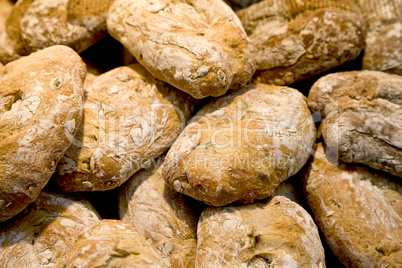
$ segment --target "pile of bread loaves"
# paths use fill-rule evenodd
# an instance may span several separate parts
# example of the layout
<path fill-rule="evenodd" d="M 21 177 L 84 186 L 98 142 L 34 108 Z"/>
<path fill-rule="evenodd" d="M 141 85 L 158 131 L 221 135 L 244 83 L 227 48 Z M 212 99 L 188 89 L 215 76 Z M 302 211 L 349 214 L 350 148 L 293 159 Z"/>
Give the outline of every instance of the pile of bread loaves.
<path fill-rule="evenodd" d="M 0 1 L 0 267 L 318 267 L 336 267 L 341 263 L 347 267 L 402 267 L 402 0 L 396 0 L 4 0 Z M 105 217 L 86 197 L 87 192 L 99 192 L 98 198 L 107 200 L 115 190 L 115 205 L 116 217 Z M 116 50 L 118 66 L 102 70 L 96 65 Z M 108 38 L 119 45 L 112 47 L 98 46 Z M 90 57 L 85 53 L 96 46 L 100 52 Z M 330 263 L 330 254 L 340 259 L 337 264 Z M 343 68 L 347 62 L 354 62 L 352 70 Z"/>

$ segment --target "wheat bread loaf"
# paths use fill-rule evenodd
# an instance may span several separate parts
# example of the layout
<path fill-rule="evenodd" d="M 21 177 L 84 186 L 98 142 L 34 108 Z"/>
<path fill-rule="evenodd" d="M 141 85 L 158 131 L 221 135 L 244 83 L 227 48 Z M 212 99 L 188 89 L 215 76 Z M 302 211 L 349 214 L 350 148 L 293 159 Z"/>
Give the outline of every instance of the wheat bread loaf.
<path fill-rule="evenodd" d="M 7 220 L 21 211 L 30 203 L 35 200 L 55 170 L 57 164 L 71 144 L 82 117 L 83 95 L 83 83 L 86 73 L 86 67 L 77 53 L 65 46 L 54 46 L 21 58 L 6 65 L 0 77 L 0 221 Z"/>
<path fill-rule="evenodd" d="M 164 157 L 160 157 L 149 167 L 138 172 L 127 181 L 121 188 L 119 195 L 119 213 L 121 220 L 135 227 L 142 236 L 155 248 L 159 250 L 162 257 L 169 267 L 194 267 L 195 263 L 196 239 L 198 216 L 193 208 L 188 203 L 184 196 L 168 187 L 162 176 L 162 170 Z"/>
<path fill-rule="evenodd" d="M 291 88 L 257 83 L 246 86 L 239 90 L 228 95 L 212 100 L 199 111 L 192 119 L 167 153 L 163 169 L 163 176 L 168 185 L 177 191 L 215 206 L 222 206 L 235 201 L 246 203 L 251 203 L 255 199 L 262 199 L 271 196 L 278 184 L 298 172 L 301 167 L 305 164 L 315 144 L 315 126 L 304 96 L 298 91 Z"/>
<path fill-rule="evenodd" d="M 173 142 L 182 130 L 191 114 L 192 110 L 192 97 L 154 78 L 141 65 L 137 64 L 116 68 L 95 78 L 92 83 L 85 90 L 84 120 L 79 129 L 73 143 L 59 163 L 53 181 L 62 191 L 96 191 L 112 189 L 120 185 L 150 161 L 162 154 Z"/>
<path fill-rule="evenodd" d="M 21 55 L 28 55 L 33 52 L 54 45 L 65 45 L 70 47 L 80 53 L 95 43 L 106 35 L 106 18 L 107 12 L 113 0 L 19 0 L 14 6 L 6 23 L 6 27 L 7 33 L 12 41 L 15 42 L 17 53 Z"/>
<path fill-rule="evenodd" d="M 299 205 L 283 196 L 276 196 L 267 203 L 257 203 L 249 205 L 229 206 L 216 208 L 211 206 L 202 213 L 198 224 L 197 237 L 197 244 L 196 267 L 310 267 L 325 267 L 325 261 L 324 250 L 320 240 L 317 227 L 309 214 Z"/>
<path fill-rule="evenodd" d="M 86 200 L 75 197 L 71 197 L 44 191 L 40 194 L 36 200 L 17 216 L 11 220 L 0 223 L 0 267 L 24 267 L 47 268 L 56 267 L 56 264 L 73 245 L 78 237 L 78 234 L 86 228 L 100 221 L 98 213 L 95 210 Z"/>
<path fill-rule="evenodd" d="M 332 151 L 336 152 L 341 160 L 348 163 L 360 163 L 365 164 L 373 168 L 385 171 L 402 178 L 402 77 L 394 74 L 389 74 L 377 71 L 362 71 L 342 72 L 327 75 L 319 79 L 312 87 L 309 93 L 308 102 L 312 112 L 322 115 L 322 133 L 325 143 Z"/>
<path fill-rule="evenodd" d="M 256 77 L 258 81 L 280 85 L 287 85 L 316 75 L 355 58 L 359 55 L 364 46 L 365 28 L 364 20 L 359 8 L 353 0 L 264 0 L 236 13 L 242 22 L 254 48 L 252 54 L 257 66 Z"/>
<path fill-rule="evenodd" d="M 305 173 L 304 188 L 307 201 L 314 214 L 316 222 L 331 249 L 343 264 L 348 267 L 400 267 L 402 263 L 402 187 L 396 183 L 395 178 L 384 173 L 379 173 L 359 165 L 349 165 L 338 162 L 336 154 L 329 149 L 324 150 L 323 143 L 318 143 L 316 152 Z"/>
<path fill-rule="evenodd" d="M 166 267 L 160 257 L 158 252 L 148 244 L 144 238 L 131 226 L 119 220 L 103 220 L 82 232 L 75 243 L 65 255 L 57 264 L 56 268 L 79 268 L 102 267 L 126 267 L 124 268 L 150 267 L 154 268 L 159 267 Z"/>
<path fill-rule="evenodd" d="M 382 71 L 402 75 L 402 2 L 399 0 L 357 0 L 362 11 L 367 27 L 367 34 L 365 40 L 365 46 L 362 65 L 363 69 Z"/>
<path fill-rule="evenodd" d="M 246 83 L 254 73 L 255 67 L 251 57 L 249 41 L 240 22 L 234 12 L 221 0 L 159 0 L 155 1 L 147 0 L 116 0 L 110 9 L 107 22 L 108 32 L 123 44 L 146 69 L 155 77 L 166 82 L 198 99 L 210 96 L 216 97 L 225 94 L 229 89 Z"/>

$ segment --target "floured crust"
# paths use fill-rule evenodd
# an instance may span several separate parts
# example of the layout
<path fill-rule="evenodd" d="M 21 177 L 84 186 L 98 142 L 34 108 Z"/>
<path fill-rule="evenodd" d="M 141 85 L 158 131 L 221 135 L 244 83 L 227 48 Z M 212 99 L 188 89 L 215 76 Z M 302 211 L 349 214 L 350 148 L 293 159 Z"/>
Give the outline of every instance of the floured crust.
<path fill-rule="evenodd" d="M 316 75 L 329 69 L 356 58 L 363 48 L 365 32 L 364 20 L 356 4 L 350 0 L 301 1 L 293 0 L 282 1 L 278 0 L 265 0 L 240 11 L 236 13 L 242 22 L 254 47 L 252 54 L 256 62 L 257 70 L 255 74 L 259 75 L 255 79 L 262 82 L 280 85 L 287 85 Z"/>
<path fill-rule="evenodd" d="M 16 217 L 11 221 L 0 223 L 0 267 L 29 267 L 48 268 L 55 267 L 58 260 L 72 247 L 80 232 L 84 229 L 99 221 L 99 216 L 93 207 L 87 201 L 48 192 L 42 192 L 35 201 Z"/>
<path fill-rule="evenodd" d="M 318 80 L 310 90 L 308 101 L 312 111 L 322 115 L 322 132 L 325 143 L 331 150 L 338 153 L 338 157 L 343 161 L 349 163 L 360 163 L 365 164 L 373 168 L 385 171 L 402 178 L 402 76 L 367 70 L 363 71 L 344 72 L 327 75 Z"/>
<path fill-rule="evenodd" d="M 82 1 L 74 0 L 21 0 L 16 3 L 6 24 L 7 32 L 11 40 L 15 41 L 16 47 L 16 51 L 21 55 L 28 55 L 33 52 L 53 45 L 65 45 L 70 47 L 80 53 L 106 35 L 106 14 L 113 0 L 106 0 L 98 1 L 86 0 Z"/>
<path fill-rule="evenodd" d="M 120 185 L 150 161 L 162 154 L 172 144 L 184 127 L 192 111 L 192 98 L 186 94 L 152 77 L 140 64 L 129 66 L 119 67 L 97 77 L 85 91 L 86 97 L 84 111 L 84 120 L 79 129 L 72 145 L 59 163 L 53 181 L 64 191 L 95 191 L 112 189 Z"/>
<path fill-rule="evenodd" d="M 64 46 L 54 46 L 12 62 L 5 66 L 0 79 L 0 221 L 7 220 L 21 211 L 30 203 L 34 201 L 53 173 L 58 162 L 70 145 L 82 118 L 83 92 L 83 83 L 86 73 L 86 68 L 79 55 L 69 48 Z"/>
<path fill-rule="evenodd" d="M 315 219 L 331 249 L 344 265 L 348 267 L 400 267 L 402 263 L 402 188 L 390 177 L 356 165 L 337 164 L 337 162 L 332 160 L 333 156 L 331 150 L 326 150 L 325 156 L 323 144 L 318 144 L 316 153 L 305 174 L 305 193 L 310 207 L 315 215 Z"/>
<path fill-rule="evenodd" d="M 234 13 L 223 1 L 207 0 L 159 0 L 155 1 L 145 0 L 116 0 L 110 10 L 107 24 L 109 33 L 123 44 L 150 73 L 157 78 L 168 83 L 198 99 L 210 96 L 216 97 L 225 94 L 229 88 L 246 83 L 254 73 L 255 67 L 251 57 L 249 41 L 238 19 Z"/>
<path fill-rule="evenodd" d="M 197 244 L 196 267 L 321 267 L 325 267 L 325 256 L 316 225 L 309 214 L 299 205 L 282 196 L 276 196 L 266 204 L 258 203 L 250 205 L 230 206 L 220 208 L 208 207 L 201 215 L 198 225 L 197 238 Z"/>
<path fill-rule="evenodd" d="M 255 199 L 262 199 L 271 196 L 278 184 L 296 173 L 306 162 L 311 152 L 315 142 L 315 127 L 304 96 L 295 89 L 257 83 L 246 86 L 236 92 L 213 100 L 201 109 L 192 119 L 170 149 L 165 160 L 163 171 L 163 176 L 168 185 L 177 191 L 215 206 L 221 206 L 236 201 L 250 204 Z"/>
<path fill-rule="evenodd" d="M 80 234 L 77 241 L 69 251 L 65 255 L 64 259 L 61 259 L 56 267 L 61 268 L 66 268 L 113 267 L 166 267 L 160 257 L 158 252 L 149 245 L 146 241 L 132 226 L 117 220 L 103 220 Z"/>
<path fill-rule="evenodd" d="M 362 68 L 365 69 L 383 71 L 402 75 L 402 2 L 399 0 L 358 0 L 357 2 L 361 8 L 367 27 L 368 32 L 365 41 L 365 48 L 363 57 Z"/>
<path fill-rule="evenodd" d="M 194 267 L 196 246 L 196 227 L 198 220 L 196 213 L 186 202 L 184 196 L 176 192 L 168 187 L 162 177 L 163 157 L 161 157 L 150 167 L 139 172 L 132 177 L 123 185 L 119 195 L 119 213 L 121 220 L 135 227 L 146 239 L 150 244 L 160 251 L 163 258 L 170 267 Z"/>

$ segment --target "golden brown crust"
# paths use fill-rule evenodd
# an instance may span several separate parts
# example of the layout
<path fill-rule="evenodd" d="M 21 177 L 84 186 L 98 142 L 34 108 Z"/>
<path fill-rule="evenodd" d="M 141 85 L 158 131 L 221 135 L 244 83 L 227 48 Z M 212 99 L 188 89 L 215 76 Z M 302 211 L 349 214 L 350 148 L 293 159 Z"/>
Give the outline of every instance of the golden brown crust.
<path fill-rule="evenodd" d="M 237 13 L 245 28 L 254 47 L 252 54 L 256 61 L 257 68 L 255 80 L 280 85 L 287 85 L 313 76 L 357 57 L 364 46 L 365 27 L 363 18 L 356 4 L 351 0 L 302 1 L 290 0 L 286 1 L 270 0 L 265 0 L 238 12 Z"/>
<path fill-rule="evenodd" d="M 317 145 L 317 150 L 305 173 L 305 183 L 304 188 L 308 203 L 314 214 L 315 219 L 331 249 L 344 265 L 348 267 L 398 267 L 402 265 L 402 188 L 390 177 L 356 165 L 337 164 L 337 159 L 333 159 L 334 153 L 328 150 L 324 154 L 324 147 L 321 143 Z"/>
<path fill-rule="evenodd" d="M 102 220 L 91 228 L 86 230 L 79 236 L 77 241 L 58 263 L 56 268 L 79 268 L 102 267 L 125 267 L 129 268 L 144 267 L 167 267 L 159 256 L 159 253 L 149 245 L 143 237 L 131 226 L 119 220 Z"/>
<path fill-rule="evenodd" d="M 240 22 L 234 13 L 223 1 L 203 0 L 172 0 L 160 1 L 138 0 L 116 0 L 110 10 L 108 20 L 108 29 L 109 33 L 127 47 L 135 57 L 153 76 L 174 86 L 198 99 L 210 96 L 216 97 L 225 94 L 230 88 L 247 83 L 255 71 L 255 67 L 251 57 L 249 41 Z"/>
<path fill-rule="evenodd" d="M 73 245 L 81 231 L 95 223 L 100 221 L 99 216 L 93 207 L 87 201 L 67 196 L 46 192 L 42 192 L 35 201 L 16 217 L 9 221 L 0 223 L 0 267 L 25 267 L 48 268 L 55 267 L 57 262 Z"/>
<path fill-rule="evenodd" d="M 9 37 L 6 31 L 6 22 L 9 15 L 10 14 L 13 7 L 10 1 L 6 0 L 0 0 L 0 63 L 6 64 L 7 63 L 20 57 L 18 56 L 16 49 L 15 51 L 16 46 L 15 42 L 12 41 Z"/>
<path fill-rule="evenodd" d="M 21 211 L 30 203 L 34 201 L 53 173 L 58 162 L 70 145 L 82 118 L 83 92 L 83 83 L 86 73 L 85 65 L 77 53 L 65 46 L 54 46 L 12 62 L 6 65 L 0 78 L 0 221 L 7 220 Z"/>
<path fill-rule="evenodd" d="M 6 30 L 11 40 L 15 42 L 16 46 L 16 51 L 21 55 L 28 55 L 33 52 L 54 45 L 65 45 L 70 47 L 80 53 L 106 35 L 106 14 L 113 0 L 102 0 L 98 1 L 88 0 L 79 1 L 75 0 L 21 0 L 16 3 L 6 24 Z"/>
<path fill-rule="evenodd" d="M 188 204 L 184 196 L 168 187 L 162 177 L 162 170 L 164 157 L 157 158 L 152 166 L 146 169 L 141 170 L 132 177 L 123 185 L 119 194 L 119 213 L 121 220 L 133 226 L 146 238 L 147 242 L 160 251 L 162 257 L 169 263 L 171 267 L 194 267 L 195 263 L 196 239 L 196 226 L 198 221 L 198 217 L 195 212 Z"/>
<path fill-rule="evenodd" d="M 191 114 L 193 99 L 188 95 L 154 78 L 141 65 L 137 64 L 129 66 L 119 67 L 97 77 L 86 90 L 86 97 L 84 111 L 84 119 L 75 137 L 74 142 L 59 163 L 53 181 L 64 191 L 95 191 L 112 189 L 120 185 L 147 163 L 162 154 L 172 144 L 184 127 Z"/>
<path fill-rule="evenodd" d="M 402 116 L 401 112 L 402 106 L 402 76 L 388 74 L 381 72 L 364 70 L 366 71 L 339 72 L 322 77 L 311 88 L 308 99 L 309 105 L 313 112 L 321 114 L 322 118 L 322 132 L 325 143 L 332 151 L 336 152 L 341 160 L 348 163 L 360 163 L 365 164 L 373 168 L 385 171 L 402 178 Z"/>
<path fill-rule="evenodd" d="M 304 96 L 296 90 L 291 88 L 257 83 L 246 86 L 231 94 L 213 100 L 205 106 L 194 116 L 168 152 L 163 169 L 163 176 L 168 185 L 175 190 L 212 205 L 221 206 L 235 201 L 247 203 L 251 203 L 255 199 L 263 199 L 272 195 L 277 185 L 296 173 L 306 162 L 311 152 L 315 142 L 315 127 Z"/>
<path fill-rule="evenodd" d="M 196 267 L 312 267 L 321 268 L 325 267 L 325 261 L 324 250 L 319 237 L 318 230 L 311 217 L 301 206 L 282 196 L 276 196 L 266 204 L 260 203 L 238 206 L 229 206 L 220 208 L 208 207 L 201 215 L 198 225 Z"/>

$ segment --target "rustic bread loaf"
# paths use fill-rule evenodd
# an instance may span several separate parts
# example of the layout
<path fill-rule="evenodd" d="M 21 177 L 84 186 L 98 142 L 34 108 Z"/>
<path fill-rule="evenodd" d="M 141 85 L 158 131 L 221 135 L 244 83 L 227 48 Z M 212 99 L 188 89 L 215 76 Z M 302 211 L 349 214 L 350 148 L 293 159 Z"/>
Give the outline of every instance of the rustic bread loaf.
<path fill-rule="evenodd" d="M 402 0 L 356 0 L 359 4 L 367 26 L 367 35 L 365 41 L 365 46 L 363 60 L 363 69 L 375 70 L 389 72 L 402 75 Z"/>
<path fill-rule="evenodd" d="M 320 142 L 317 146 L 316 153 L 305 174 L 305 192 L 308 203 L 314 213 L 317 224 L 320 228 L 329 246 L 342 263 L 348 267 L 402 267 L 402 187 L 394 182 L 395 177 L 387 176 L 357 165 L 338 164 L 333 152 L 327 149 L 324 154 L 324 147 Z"/>
<path fill-rule="evenodd" d="M 16 46 L 15 42 L 9 38 L 9 37 L 6 31 L 6 22 L 8 17 L 12 10 L 13 6 L 11 2 L 7 0 L 0 0 L 0 63 L 6 64 L 7 63 L 18 58 L 19 56 L 15 50 Z"/>
<path fill-rule="evenodd" d="M 17 267 L 51 268 L 56 266 L 57 261 L 72 247 L 80 232 L 87 227 L 100 221 L 99 216 L 92 206 L 88 202 L 84 200 L 48 192 L 42 192 L 35 201 L 16 217 L 9 221 L 0 223 L 0 267 L 6 267 L 10 268 Z"/>
<path fill-rule="evenodd" d="M 19 0 L 15 5 L 6 24 L 7 33 L 17 46 L 16 50 L 21 55 L 28 55 L 33 52 L 54 45 L 65 45 L 70 47 L 79 53 L 83 51 L 100 39 L 106 35 L 106 18 L 107 12 L 113 0 Z"/>
<path fill-rule="evenodd" d="M 158 252 L 150 246 L 142 236 L 131 226 L 119 220 L 102 220 L 79 235 L 78 240 L 58 263 L 56 267 L 61 268 L 74 268 L 105 267 L 123 267 L 127 268 L 131 267 L 135 268 L 140 267 L 166 267 L 160 257 Z"/>
<path fill-rule="evenodd" d="M 316 75 L 329 69 L 356 58 L 363 48 L 365 32 L 364 21 L 357 4 L 350 0 L 264 0 L 236 13 L 242 22 L 254 48 L 252 54 L 256 62 L 258 76 L 256 77 L 258 81 L 280 85 L 287 85 Z"/>
<path fill-rule="evenodd" d="M 112 189 L 120 185 L 150 161 L 162 154 L 172 144 L 184 127 L 192 111 L 192 98 L 188 95 L 175 89 L 151 76 L 140 64 L 129 66 L 119 67 L 97 77 L 85 91 L 86 97 L 84 111 L 84 120 L 79 129 L 73 143 L 59 163 L 53 181 L 64 191 L 95 191 Z"/>
<path fill-rule="evenodd" d="M 319 237 L 318 230 L 311 217 L 301 206 L 282 196 L 276 196 L 266 204 L 260 203 L 248 205 L 220 207 L 222 208 L 209 207 L 202 213 L 198 224 L 197 239 L 196 267 L 307 267 L 325 267 L 325 261 L 324 250 Z"/>
<path fill-rule="evenodd" d="M 147 242 L 160 251 L 161 255 L 169 267 L 194 267 L 195 263 L 196 239 L 198 216 L 192 208 L 188 205 L 184 196 L 176 192 L 168 187 L 162 177 L 162 169 L 164 157 L 160 157 L 149 168 L 141 170 L 132 177 L 123 185 L 119 194 L 119 213 L 121 220 L 133 226 L 139 233 L 146 238 Z"/>
<path fill-rule="evenodd" d="M 257 83 L 246 86 L 239 90 L 228 95 L 213 100 L 201 109 L 192 119 L 170 149 L 166 157 L 163 170 L 163 176 L 168 185 L 177 191 L 215 206 L 222 206 L 235 201 L 246 203 L 251 203 L 255 199 L 262 199 L 271 196 L 278 184 L 298 172 L 308 159 L 315 143 L 315 126 L 304 96 L 298 91 L 291 88 Z"/>
<path fill-rule="evenodd" d="M 239 20 L 232 10 L 221 0 L 116 0 L 110 9 L 107 24 L 109 33 L 127 47 L 134 56 L 153 76 L 174 86 L 198 99 L 210 96 L 216 97 L 225 94 L 229 89 L 245 83 L 249 80 L 255 71 L 255 67 L 251 57 L 249 41 Z"/>
<path fill-rule="evenodd" d="M 69 147 L 73 139 L 82 117 L 83 95 L 83 83 L 86 73 L 86 68 L 78 54 L 68 47 L 62 46 L 54 46 L 25 57 L 21 58 L 6 65 L 0 77 L 0 221 L 7 220 L 21 211 L 30 203 L 34 201 L 53 173 L 58 162 Z"/>
<path fill-rule="evenodd" d="M 360 163 L 368 165 L 373 168 L 382 170 L 402 178 L 402 76 L 367 70 L 363 71 L 342 72 L 328 75 L 321 78 L 314 84 L 309 93 L 308 102 L 313 112 L 321 114 L 322 118 L 322 132 L 325 143 L 332 151 L 337 152 L 341 160 L 348 163 Z"/>

